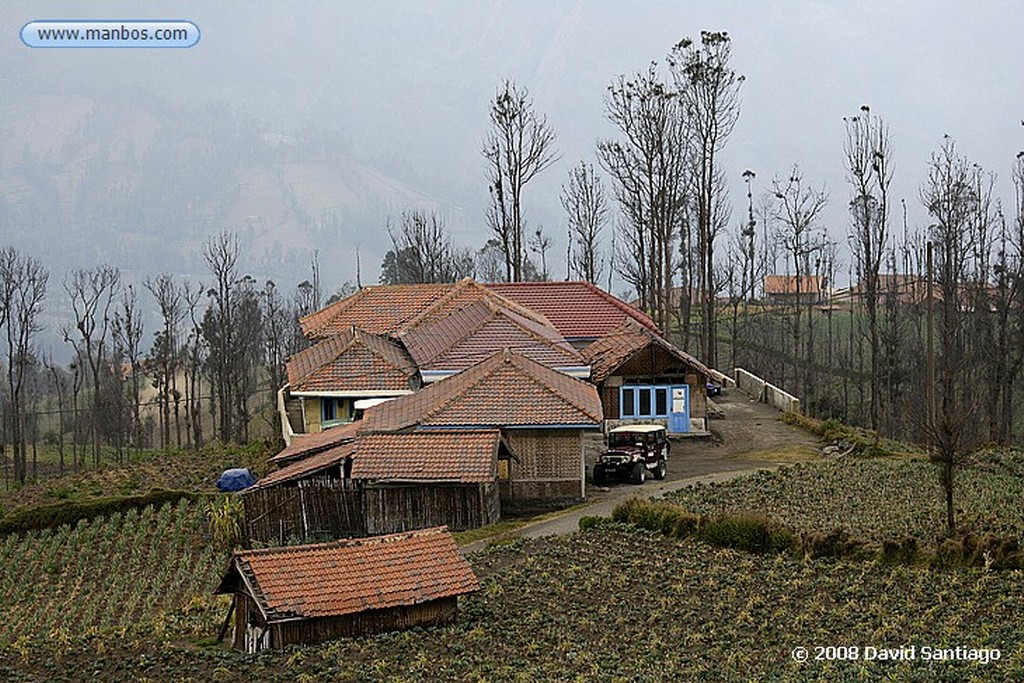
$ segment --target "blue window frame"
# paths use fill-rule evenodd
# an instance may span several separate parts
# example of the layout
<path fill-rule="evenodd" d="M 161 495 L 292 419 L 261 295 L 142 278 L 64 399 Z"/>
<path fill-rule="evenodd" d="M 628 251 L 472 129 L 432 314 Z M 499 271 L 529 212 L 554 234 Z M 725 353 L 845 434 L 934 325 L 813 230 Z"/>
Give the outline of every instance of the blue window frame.
<path fill-rule="evenodd" d="M 669 414 L 672 385 L 623 385 L 620 390 L 620 418 L 667 418 Z"/>
<path fill-rule="evenodd" d="M 327 426 L 332 426 L 339 423 L 346 422 L 350 422 L 353 418 L 351 407 L 352 405 L 351 401 L 341 398 L 322 397 L 320 401 L 321 409 L 321 424 Z"/>

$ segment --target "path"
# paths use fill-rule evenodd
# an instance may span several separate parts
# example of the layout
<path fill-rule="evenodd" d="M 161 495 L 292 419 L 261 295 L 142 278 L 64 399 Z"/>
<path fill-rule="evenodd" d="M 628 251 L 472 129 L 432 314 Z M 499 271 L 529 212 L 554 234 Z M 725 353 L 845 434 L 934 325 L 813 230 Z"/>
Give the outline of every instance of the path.
<path fill-rule="evenodd" d="M 668 475 L 664 481 L 649 480 L 640 486 L 623 482 L 600 488 L 587 483 L 587 505 L 570 510 L 561 515 L 525 525 L 500 536 L 500 538 L 563 535 L 577 531 L 580 518 L 593 515 L 608 516 L 619 501 L 634 495 L 657 497 L 692 484 L 721 482 L 759 470 L 767 470 L 810 457 L 817 448 L 817 439 L 801 430 L 777 421 L 778 410 L 752 400 L 736 388 L 714 400 L 726 418 L 711 421 L 712 439 L 673 439 Z M 465 554 L 484 549 L 494 538 L 478 541 L 463 547 L 460 551 Z"/>

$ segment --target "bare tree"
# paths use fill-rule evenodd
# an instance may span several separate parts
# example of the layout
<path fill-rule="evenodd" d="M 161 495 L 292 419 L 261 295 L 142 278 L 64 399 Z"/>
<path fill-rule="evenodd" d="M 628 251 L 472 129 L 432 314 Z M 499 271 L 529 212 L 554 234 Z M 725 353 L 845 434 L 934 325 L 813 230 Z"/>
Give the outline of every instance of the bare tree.
<path fill-rule="evenodd" d="M 506 281 L 521 281 L 524 276 L 524 264 L 526 260 L 525 223 L 522 208 L 522 194 L 525 187 L 535 176 L 552 165 L 558 157 L 555 147 L 556 135 L 544 116 L 536 113 L 527 90 L 506 79 L 497 91 L 490 110 L 491 130 L 486 139 L 482 152 L 488 163 L 488 179 L 492 202 L 487 214 L 488 225 L 500 244 L 506 267 Z"/>
<path fill-rule="evenodd" d="M 14 479 L 21 483 L 25 482 L 27 471 L 24 392 L 29 371 L 35 360 L 33 341 L 36 334 L 41 328 L 39 316 L 46 293 L 48 274 L 40 262 L 29 256 L 20 254 L 13 248 L 0 249 L 0 327 L 4 332 L 9 410 L 9 432 L 13 449 Z"/>
<path fill-rule="evenodd" d="M 114 357 L 118 364 L 126 361 L 130 369 L 129 389 L 131 400 L 131 443 L 137 449 L 142 447 L 141 401 L 140 382 L 142 373 L 141 342 L 143 334 L 143 325 L 140 311 L 137 306 L 137 296 L 133 286 L 129 285 L 123 289 L 120 305 L 115 311 L 113 327 Z M 116 377 L 119 386 L 123 379 L 123 373 L 117 372 Z"/>
<path fill-rule="evenodd" d="M 237 298 L 234 294 L 240 279 L 237 270 L 240 248 L 237 236 L 227 232 L 222 232 L 206 241 L 203 248 L 203 257 L 213 276 L 215 284 L 207 293 L 212 303 L 203 318 L 202 331 L 209 349 L 208 361 L 212 387 L 216 397 L 216 407 L 211 409 L 216 411 L 218 435 L 222 442 L 232 442 L 235 437 L 235 412 L 232 405 L 236 392 L 232 354 L 236 352 L 234 345 L 237 317 L 236 310 Z"/>
<path fill-rule="evenodd" d="M 726 32 L 702 31 L 699 45 L 687 38 L 678 43 L 669 54 L 668 60 L 682 104 L 682 108 L 693 137 L 693 163 L 691 170 L 697 221 L 698 287 L 701 299 L 703 360 L 713 367 L 717 364 L 717 348 L 715 299 L 714 252 L 715 238 L 728 220 L 715 219 L 727 201 L 717 155 L 724 146 L 739 116 L 740 108 L 739 90 L 744 79 L 729 66 L 731 55 L 731 40 Z"/>
<path fill-rule="evenodd" d="M 804 185 L 803 172 L 794 164 L 788 179 L 784 182 L 777 178 L 773 179 L 773 189 L 775 201 L 773 217 L 780 228 L 777 237 L 790 258 L 794 274 L 794 309 L 795 317 L 792 328 L 792 358 L 795 371 L 794 383 L 801 386 L 801 380 L 806 381 L 807 373 L 800 370 L 806 368 L 801 361 L 801 296 L 807 288 L 811 271 L 812 255 L 817 254 L 823 245 L 822 235 L 816 230 L 819 217 L 827 203 L 827 195 L 823 187 L 819 189 Z"/>
<path fill-rule="evenodd" d="M 541 270 L 536 272 L 536 277 L 528 279 L 534 279 L 540 281 L 547 281 L 550 279 L 546 259 L 546 255 L 551 245 L 551 239 L 543 232 L 542 228 L 537 228 L 533 234 L 529 241 L 529 250 L 539 256 L 541 263 Z"/>
<path fill-rule="evenodd" d="M 78 362 L 85 361 L 88 366 L 93 398 L 92 405 L 92 417 L 89 427 L 91 436 L 94 465 L 99 466 L 101 457 L 100 430 L 105 407 L 102 402 L 104 373 L 109 373 L 110 352 L 109 354 L 110 330 L 113 319 L 111 311 L 120 288 L 120 272 L 114 267 L 106 265 L 91 269 L 81 269 L 74 272 L 64 283 L 64 288 L 70 298 L 75 318 L 75 334 L 65 330 L 65 339 L 74 347 Z"/>
<path fill-rule="evenodd" d="M 184 359 L 185 379 L 186 384 L 185 391 L 186 430 L 189 441 L 194 448 L 204 444 L 204 436 L 201 405 L 203 368 L 206 364 L 207 349 L 202 331 L 199 305 L 204 289 L 202 283 L 194 287 L 186 282 L 181 292 L 189 322 L 189 331 L 186 338 Z M 178 401 L 175 400 L 175 424 L 177 429 L 179 424 L 178 415 Z M 182 441 L 178 431 L 178 442 Z"/>
<path fill-rule="evenodd" d="M 934 278 L 937 286 L 939 355 L 934 366 L 937 382 L 930 392 L 935 403 L 927 407 L 924 430 L 932 445 L 931 458 L 937 465 L 945 499 L 947 529 L 951 534 L 955 529 L 954 491 L 956 471 L 976 438 L 976 417 L 965 390 L 969 382 L 968 375 L 975 362 L 967 337 L 966 313 L 963 304 L 962 289 L 977 234 L 971 227 L 981 200 L 978 193 L 980 168 L 971 165 L 957 153 L 954 142 L 947 136 L 940 150 L 932 154 L 927 178 L 920 190 L 920 198 L 932 219 L 929 236 L 937 251 Z"/>
<path fill-rule="evenodd" d="M 408 284 L 452 282 L 468 276 L 472 273 L 472 259 L 452 246 L 451 236 L 446 229 L 442 218 L 436 213 L 427 213 L 419 209 L 403 213 L 397 227 L 388 220 L 387 229 L 393 248 L 386 254 L 382 265 L 381 280 L 382 284 Z"/>
<path fill-rule="evenodd" d="M 561 202 L 568 219 L 569 264 L 570 278 L 575 276 L 596 285 L 602 276 L 604 264 L 600 248 L 601 234 L 608 217 L 608 209 L 604 185 L 592 166 L 582 161 L 569 170 L 567 184 L 562 185 Z M 575 243 L 576 250 L 571 249 Z"/>
<path fill-rule="evenodd" d="M 171 441 L 171 406 L 178 394 L 177 379 L 181 352 L 180 331 L 180 324 L 185 314 L 182 302 L 182 293 L 170 274 L 164 274 L 145 281 L 145 286 L 155 299 L 160 311 L 162 326 L 155 336 L 149 355 L 149 361 L 154 370 L 152 381 L 157 394 L 161 440 L 161 448 L 169 448 Z M 177 445 L 181 445 L 179 438 Z"/>
<path fill-rule="evenodd" d="M 688 136 L 678 95 L 658 77 L 657 65 L 652 63 L 649 68 L 630 79 L 620 76 L 611 84 L 606 101 L 606 118 L 619 129 L 620 140 L 598 141 L 598 154 L 601 165 L 612 177 L 614 194 L 622 210 L 624 221 L 620 224 L 622 241 L 620 251 L 614 257 L 616 269 L 636 291 L 641 307 L 652 311 L 655 322 L 664 329 L 668 328 L 673 277 L 676 270 L 675 242 L 685 223 L 686 199 L 684 176 L 688 145 Z"/>
<path fill-rule="evenodd" d="M 851 221 L 849 238 L 855 261 L 857 278 L 861 286 L 867 318 L 870 373 L 867 393 L 870 397 L 869 427 L 878 430 L 880 417 L 880 397 L 884 396 L 882 370 L 883 364 L 878 310 L 879 298 L 879 275 L 888 240 L 888 195 L 893 173 L 892 155 L 888 129 L 883 120 L 871 115 L 869 106 L 861 106 L 861 114 L 844 118 L 847 133 L 844 148 L 847 177 L 852 189 L 850 204 Z"/>

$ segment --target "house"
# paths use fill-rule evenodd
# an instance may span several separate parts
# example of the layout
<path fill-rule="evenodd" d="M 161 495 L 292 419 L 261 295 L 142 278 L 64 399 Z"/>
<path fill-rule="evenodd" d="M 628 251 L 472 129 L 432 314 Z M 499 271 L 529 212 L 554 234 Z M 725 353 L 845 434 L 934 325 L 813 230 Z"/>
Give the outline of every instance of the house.
<path fill-rule="evenodd" d="M 480 362 L 497 351 L 509 349 L 571 376 L 583 379 L 589 378 L 590 370 L 577 350 L 568 344 L 559 332 L 541 316 L 514 305 L 491 299 L 482 299 L 435 322 L 422 324 L 401 336 L 401 340 L 419 371 L 424 384 L 453 375 Z"/>
<path fill-rule="evenodd" d="M 327 428 L 352 421 L 356 416 L 358 400 L 389 398 L 409 394 L 420 386 L 416 365 L 401 346 L 381 336 L 352 326 L 292 356 L 286 363 L 288 383 L 283 389 L 279 404 L 282 409 L 282 422 L 286 444 L 295 433 L 315 433 Z"/>
<path fill-rule="evenodd" d="M 632 321 L 625 321 L 603 338 L 586 347 L 582 353 L 592 367 L 591 381 L 596 384 L 601 396 L 605 429 L 629 423 L 665 423 L 670 434 L 701 433 L 706 431 L 707 406 L 706 387 L 712 372 L 694 357 L 679 349 L 651 330 Z"/>
<path fill-rule="evenodd" d="M 249 542 L 282 543 L 294 538 L 301 541 L 388 533 L 442 525 L 457 531 L 480 527 L 500 520 L 500 504 L 498 486 L 499 463 L 515 458 L 498 429 L 364 434 L 307 455 L 266 476 L 243 494 L 246 524 L 245 535 Z"/>
<path fill-rule="evenodd" d="M 367 432 L 381 432 L 501 428 L 511 451 L 517 458 L 499 478 L 502 501 L 575 500 L 585 497 L 583 450 L 583 431 L 600 429 L 602 421 L 601 403 L 595 385 L 569 376 L 513 351 L 502 350 L 470 368 L 446 379 L 426 386 L 417 392 L 380 405 L 366 412 L 363 429 Z"/>
<path fill-rule="evenodd" d="M 775 305 L 792 305 L 798 302 L 803 305 L 822 304 L 827 296 L 824 290 L 824 279 L 819 276 L 803 275 L 799 277 L 787 275 L 770 275 L 765 277 L 763 285 L 764 296 L 767 303 Z"/>
<path fill-rule="evenodd" d="M 360 636 L 384 631 L 447 623 L 457 618 L 457 597 L 480 590 L 480 585 L 468 562 L 460 556 L 452 536 L 442 527 L 361 539 L 348 539 L 323 544 L 236 551 L 216 593 L 233 595 L 232 608 L 234 616 L 233 645 L 237 650 L 251 653 L 267 649 L 281 650 L 292 644 L 314 644 L 341 637 Z"/>
<path fill-rule="evenodd" d="M 576 348 L 581 349 L 607 334 L 627 320 L 631 320 L 658 334 L 658 327 L 647 314 L 600 289 L 591 283 L 567 281 L 563 282 L 524 282 L 487 284 L 487 288 L 525 307 L 544 315 L 566 340 Z"/>

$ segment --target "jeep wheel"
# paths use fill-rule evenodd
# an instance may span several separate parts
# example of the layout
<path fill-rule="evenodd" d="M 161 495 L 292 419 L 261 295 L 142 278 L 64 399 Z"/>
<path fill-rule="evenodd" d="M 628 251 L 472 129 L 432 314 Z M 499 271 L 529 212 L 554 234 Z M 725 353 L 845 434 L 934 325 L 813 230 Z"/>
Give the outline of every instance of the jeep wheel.
<path fill-rule="evenodd" d="M 635 463 L 632 472 L 632 483 L 640 485 L 644 483 L 646 476 L 646 466 L 642 463 Z"/>
<path fill-rule="evenodd" d="M 606 479 L 604 469 L 596 465 L 595 465 L 593 469 L 593 482 L 595 486 L 602 486 L 606 483 Z"/>
<path fill-rule="evenodd" d="M 667 461 L 664 459 L 660 459 L 654 472 L 654 479 L 661 480 L 665 479 L 667 471 Z"/>

